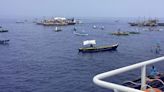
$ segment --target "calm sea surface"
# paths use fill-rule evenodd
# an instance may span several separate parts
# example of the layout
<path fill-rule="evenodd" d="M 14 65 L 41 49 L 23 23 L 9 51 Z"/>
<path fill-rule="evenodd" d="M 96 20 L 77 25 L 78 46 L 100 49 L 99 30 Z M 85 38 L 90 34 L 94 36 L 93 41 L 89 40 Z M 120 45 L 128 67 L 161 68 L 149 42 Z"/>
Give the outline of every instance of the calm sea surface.
<path fill-rule="evenodd" d="M 164 27 L 157 27 L 154 29 L 159 29 L 162 31 L 145 31 L 142 29 L 147 29 L 147 27 L 131 27 L 126 23 L 130 20 L 122 19 L 121 18 L 119 22 L 115 22 L 115 19 L 82 19 L 83 23 L 76 25 L 77 31 L 81 32 L 85 32 L 89 34 L 88 36 L 78 36 L 73 34 L 73 30 L 74 26 L 68 26 L 62 27 L 63 31 L 59 32 L 54 32 L 55 27 L 45 27 L 28 22 L 23 24 L 18 24 L 14 23 L 18 20 L 6 20 L 2 19 L 4 20 L 0 20 L 0 25 L 4 28 L 8 29 L 10 31 L 7 33 L 0 33 L 0 39 L 10 39 L 9 45 L 0 45 L 0 92 L 113 92 L 103 88 L 99 87 L 92 82 L 92 78 L 97 74 L 118 68 L 146 60 L 147 60 L 162 56 L 164 55 Z M 118 51 L 114 51 L 95 53 L 87 53 L 83 54 L 78 52 L 78 48 L 82 47 L 82 41 L 91 39 L 95 39 L 98 46 L 119 43 Z M 118 83 L 131 79 L 135 79 L 140 74 L 139 70 L 134 71 L 122 74 L 107 80 Z M 110 35 L 111 32 L 117 31 L 118 27 L 123 31 L 136 31 L 136 29 L 142 33 L 138 35 L 134 35 L 119 37 Z M 155 54 L 155 48 L 157 43 L 159 43 L 162 49 L 159 54 Z M 159 71 L 163 71 L 163 62 L 156 64 Z M 93 29 L 93 24 L 99 27 L 103 26 L 106 28 L 103 30 L 97 29 Z"/>

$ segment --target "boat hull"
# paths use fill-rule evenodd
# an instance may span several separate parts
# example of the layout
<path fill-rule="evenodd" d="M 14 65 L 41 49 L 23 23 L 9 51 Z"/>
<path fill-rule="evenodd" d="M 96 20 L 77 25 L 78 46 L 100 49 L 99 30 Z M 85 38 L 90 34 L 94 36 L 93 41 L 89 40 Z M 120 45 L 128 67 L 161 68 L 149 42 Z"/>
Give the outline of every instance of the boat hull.
<path fill-rule="evenodd" d="M 0 30 L 0 33 L 8 32 L 8 30 Z"/>
<path fill-rule="evenodd" d="M 59 32 L 63 30 L 59 29 L 57 30 L 55 30 L 55 32 Z"/>
<path fill-rule="evenodd" d="M 164 23 L 158 23 L 158 26 L 164 26 Z"/>
<path fill-rule="evenodd" d="M 118 46 L 118 44 L 116 44 L 111 46 L 97 47 L 93 47 L 83 48 L 79 48 L 79 52 L 87 53 L 96 52 L 100 52 L 107 51 L 116 50 Z"/>

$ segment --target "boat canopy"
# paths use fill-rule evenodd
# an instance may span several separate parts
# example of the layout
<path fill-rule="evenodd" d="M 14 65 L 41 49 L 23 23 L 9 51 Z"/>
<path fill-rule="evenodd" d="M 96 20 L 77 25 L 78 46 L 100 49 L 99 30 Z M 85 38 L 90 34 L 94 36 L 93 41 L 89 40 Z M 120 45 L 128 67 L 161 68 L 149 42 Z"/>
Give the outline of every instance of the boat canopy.
<path fill-rule="evenodd" d="M 66 18 L 60 17 L 56 17 L 53 19 L 58 20 L 66 20 Z"/>
<path fill-rule="evenodd" d="M 87 41 L 83 41 L 83 45 L 85 45 L 96 44 L 96 41 L 94 40 L 85 40 Z"/>

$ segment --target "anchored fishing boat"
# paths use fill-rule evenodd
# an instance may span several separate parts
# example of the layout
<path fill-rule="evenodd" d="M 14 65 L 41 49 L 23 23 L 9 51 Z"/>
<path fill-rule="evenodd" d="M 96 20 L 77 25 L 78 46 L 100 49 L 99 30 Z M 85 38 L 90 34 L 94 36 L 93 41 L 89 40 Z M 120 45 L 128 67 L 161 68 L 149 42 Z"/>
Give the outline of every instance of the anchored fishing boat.
<path fill-rule="evenodd" d="M 0 44 L 6 44 L 11 40 L 0 40 Z"/>
<path fill-rule="evenodd" d="M 7 32 L 9 31 L 5 29 L 0 29 L 0 33 Z"/>
<path fill-rule="evenodd" d="M 20 24 L 24 23 L 24 21 L 16 21 L 16 23 Z"/>
<path fill-rule="evenodd" d="M 140 34 L 140 32 L 133 31 L 129 31 L 129 34 Z"/>
<path fill-rule="evenodd" d="M 119 30 L 116 32 L 111 33 L 111 35 L 124 36 L 128 36 L 129 34 L 129 32 L 122 32 L 121 29 L 117 29 Z"/>
<path fill-rule="evenodd" d="M 111 33 L 111 35 L 124 36 L 128 36 L 130 34 L 127 32 L 123 32 L 117 31 L 119 32 L 115 32 Z"/>
<path fill-rule="evenodd" d="M 96 52 L 107 51 L 116 50 L 118 46 L 118 44 L 111 45 L 107 46 L 100 46 L 98 47 L 92 46 L 96 44 L 96 41 L 94 40 L 87 40 L 83 42 L 83 44 L 84 46 L 89 45 L 91 46 L 89 47 L 87 47 L 79 48 L 79 52 Z"/>

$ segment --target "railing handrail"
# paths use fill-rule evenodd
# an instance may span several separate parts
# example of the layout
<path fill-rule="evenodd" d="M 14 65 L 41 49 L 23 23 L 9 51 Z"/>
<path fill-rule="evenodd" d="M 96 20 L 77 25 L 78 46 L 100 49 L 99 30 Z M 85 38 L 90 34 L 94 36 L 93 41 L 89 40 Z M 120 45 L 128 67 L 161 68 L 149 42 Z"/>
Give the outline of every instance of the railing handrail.
<path fill-rule="evenodd" d="M 116 75 L 122 73 L 132 70 L 143 67 L 146 67 L 148 65 L 159 62 L 164 60 L 164 56 L 162 57 L 160 57 L 155 59 L 149 60 L 139 63 L 128 66 L 114 70 L 103 73 L 97 75 L 93 78 L 93 82 L 98 85 L 102 87 L 104 87 L 110 89 L 115 89 L 120 91 L 133 92 L 145 92 L 137 89 L 136 89 L 128 87 L 127 87 L 113 83 L 104 81 L 102 79 Z"/>

